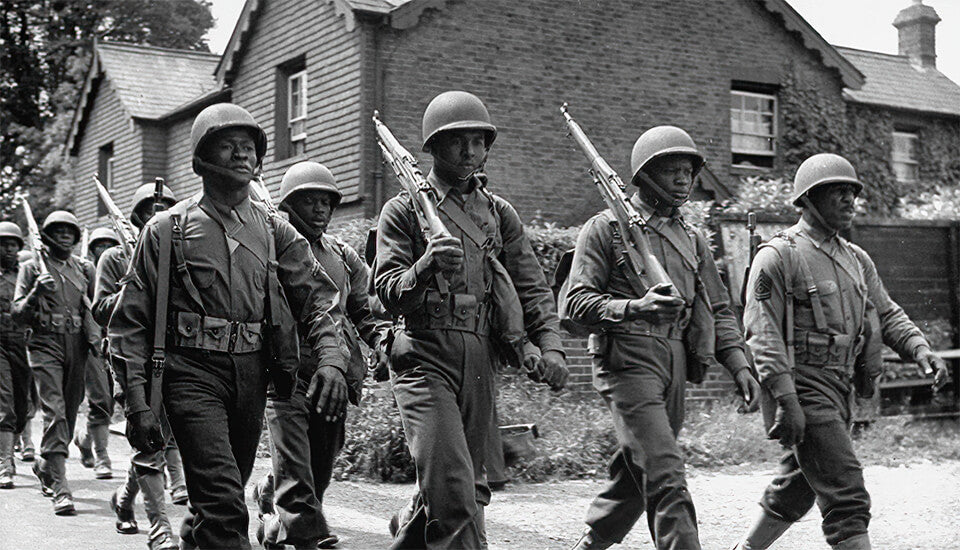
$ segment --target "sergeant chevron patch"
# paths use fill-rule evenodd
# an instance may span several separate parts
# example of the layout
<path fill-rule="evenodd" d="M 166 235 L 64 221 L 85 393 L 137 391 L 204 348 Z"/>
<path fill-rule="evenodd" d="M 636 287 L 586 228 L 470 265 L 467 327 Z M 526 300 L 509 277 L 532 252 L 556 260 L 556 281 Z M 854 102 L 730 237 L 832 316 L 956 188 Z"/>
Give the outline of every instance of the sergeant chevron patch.
<path fill-rule="evenodd" d="M 771 298 L 771 291 L 772 279 L 761 269 L 756 279 L 754 291 L 754 296 L 756 300 L 765 300 Z"/>

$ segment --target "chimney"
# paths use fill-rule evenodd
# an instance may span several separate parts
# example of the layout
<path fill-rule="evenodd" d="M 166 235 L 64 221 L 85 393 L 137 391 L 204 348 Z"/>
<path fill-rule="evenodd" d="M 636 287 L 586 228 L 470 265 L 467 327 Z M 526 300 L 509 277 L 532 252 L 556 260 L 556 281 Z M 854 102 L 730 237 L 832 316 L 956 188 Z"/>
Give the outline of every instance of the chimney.
<path fill-rule="evenodd" d="M 936 67 L 935 26 L 941 20 L 934 8 L 923 4 L 921 0 L 913 0 L 913 4 L 899 12 L 893 24 L 899 31 L 899 55 L 910 57 L 912 64 L 924 67 Z"/>

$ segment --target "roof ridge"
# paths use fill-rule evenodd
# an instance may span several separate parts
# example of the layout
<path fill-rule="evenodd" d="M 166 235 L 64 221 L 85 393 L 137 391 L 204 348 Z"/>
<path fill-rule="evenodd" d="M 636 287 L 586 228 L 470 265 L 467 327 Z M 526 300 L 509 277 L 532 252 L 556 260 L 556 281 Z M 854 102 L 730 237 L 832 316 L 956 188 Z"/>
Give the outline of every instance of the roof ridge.
<path fill-rule="evenodd" d="M 835 48 L 847 51 L 854 52 L 870 54 L 878 56 L 890 57 L 900 59 L 909 60 L 908 56 L 903 55 L 864 49 L 845 46 L 834 45 Z"/>
<path fill-rule="evenodd" d="M 198 56 L 207 57 L 213 57 L 220 58 L 219 54 L 194 50 L 164 47 L 119 41 L 98 41 L 98 47 L 104 47 L 121 49 L 140 50 L 150 50 L 180 55 Z"/>

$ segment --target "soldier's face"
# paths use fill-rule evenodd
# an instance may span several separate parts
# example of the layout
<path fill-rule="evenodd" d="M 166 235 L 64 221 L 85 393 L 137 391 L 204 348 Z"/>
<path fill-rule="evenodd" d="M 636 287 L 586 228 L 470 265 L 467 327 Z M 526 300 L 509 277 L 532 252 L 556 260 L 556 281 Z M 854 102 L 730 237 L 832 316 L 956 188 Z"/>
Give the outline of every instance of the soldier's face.
<path fill-rule="evenodd" d="M 211 139 L 205 151 L 205 160 L 218 167 L 237 172 L 240 179 L 245 178 L 253 179 L 257 161 L 256 154 L 256 143 L 248 131 L 242 128 L 229 128 L 216 133 Z"/>
<path fill-rule="evenodd" d="M 97 242 L 90 245 L 90 253 L 92 256 L 94 263 L 98 262 L 101 255 L 108 249 L 118 244 L 114 242 L 109 240 L 98 240 Z"/>
<path fill-rule="evenodd" d="M 465 178 L 480 168 L 484 161 L 487 153 L 486 140 L 486 132 L 479 130 L 454 130 L 440 133 L 432 141 L 430 145 L 430 152 L 438 163 L 443 165 L 444 169 L 449 171 L 459 178 Z"/>
<path fill-rule="evenodd" d="M 334 208 L 334 197 L 329 193 L 317 190 L 309 190 L 294 194 L 291 198 L 290 205 L 299 217 L 309 226 L 314 230 L 321 233 L 326 230 L 332 216 Z"/>
<path fill-rule="evenodd" d="M 848 183 L 834 183 L 818 187 L 810 191 L 809 198 L 828 225 L 835 230 L 849 228 L 852 224 L 855 214 L 855 200 L 858 195 L 858 189 L 855 185 Z"/>
<path fill-rule="evenodd" d="M 15 265 L 18 254 L 21 249 L 20 242 L 13 238 L 4 237 L 0 239 L 0 263 L 5 266 Z"/>
<path fill-rule="evenodd" d="M 49 238 L 59 245 L 64 248 L 69 248 L 76 244 L 78 237 L 73 228 L 68 225 L 60 223 L 58 223 L 47 228 L 46 232 Z"/>
<path fill-rule="evenodd" d="M 655 159 L 645 171 L 653 181 L 657 184 L 679 204 L 687 200 L 692 189 L 693 181 L 693 162 L 689 157 L 672 155 Z"/>

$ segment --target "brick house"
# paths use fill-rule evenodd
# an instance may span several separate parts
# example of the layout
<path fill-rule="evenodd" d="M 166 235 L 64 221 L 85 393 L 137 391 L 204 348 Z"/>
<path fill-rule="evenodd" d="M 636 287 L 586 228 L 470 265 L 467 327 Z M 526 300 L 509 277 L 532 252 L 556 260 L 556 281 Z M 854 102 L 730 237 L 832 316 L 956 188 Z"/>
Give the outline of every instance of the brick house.
<path fill-rule="evenodd" d="M 247 0 L 223 56 L 108 43 L 98 44 L 67 146 L 73 162 L 73 180 L 61 188 L 84 224 L 104 225 L 88 176 L 98 168 L 109 177 L 118 202 L 124 206 L 136 185 L 163 175 L 182 198 L 200 187 L 190 168 L 189 131 L 193 116 L 211 102 L 231 101 L 248 109 L 266 130 L 270 142 L 264 164 L 266 182 L 275 194 L 284 170 L 299 160 L 318 160 L 332 169 L 345 193 L 340 219 L 375 216 L 383 202 L 397 191 L 391 174 L 385 174 L 369 117 L 376 108 L 400 140 L 429 168 L 430 156 L 419 153 L 420 117 L 430 98 L 447 89 L 469 89 L 485 101 L 500 132 L 487 166 L 492 189 L 512 201 L 526 220 L 536 215 L 563 225 L 577 225 L 602 207 L 581 155 L 566 135 L 558 109 L 564 101 L 612 166 L 627 176 L 632 143 L 643 130 L 662 123 L 687 128 L 708 159 L 697 192 L 726 199 L 741 177 L 789 169 L 780 133 L 784 115 L 778 105 L 784 84 L 797 74 L 821 97 L 882 122 L 891 169 L 906 183 L 927 177 L 936 180 L 953 165 L 960 174 L 960 87 L 935 70 L 934 27 L 938 19 L 933 9 L 916 2 L 898 15 L 900 56 L 830 46 L 785 0 L 690 0 L 685 2 L 540 0 Z M 937 155 L 919 154 L 933 144 Z M 578 378 L 586 380 L 582 357 Z"/>

